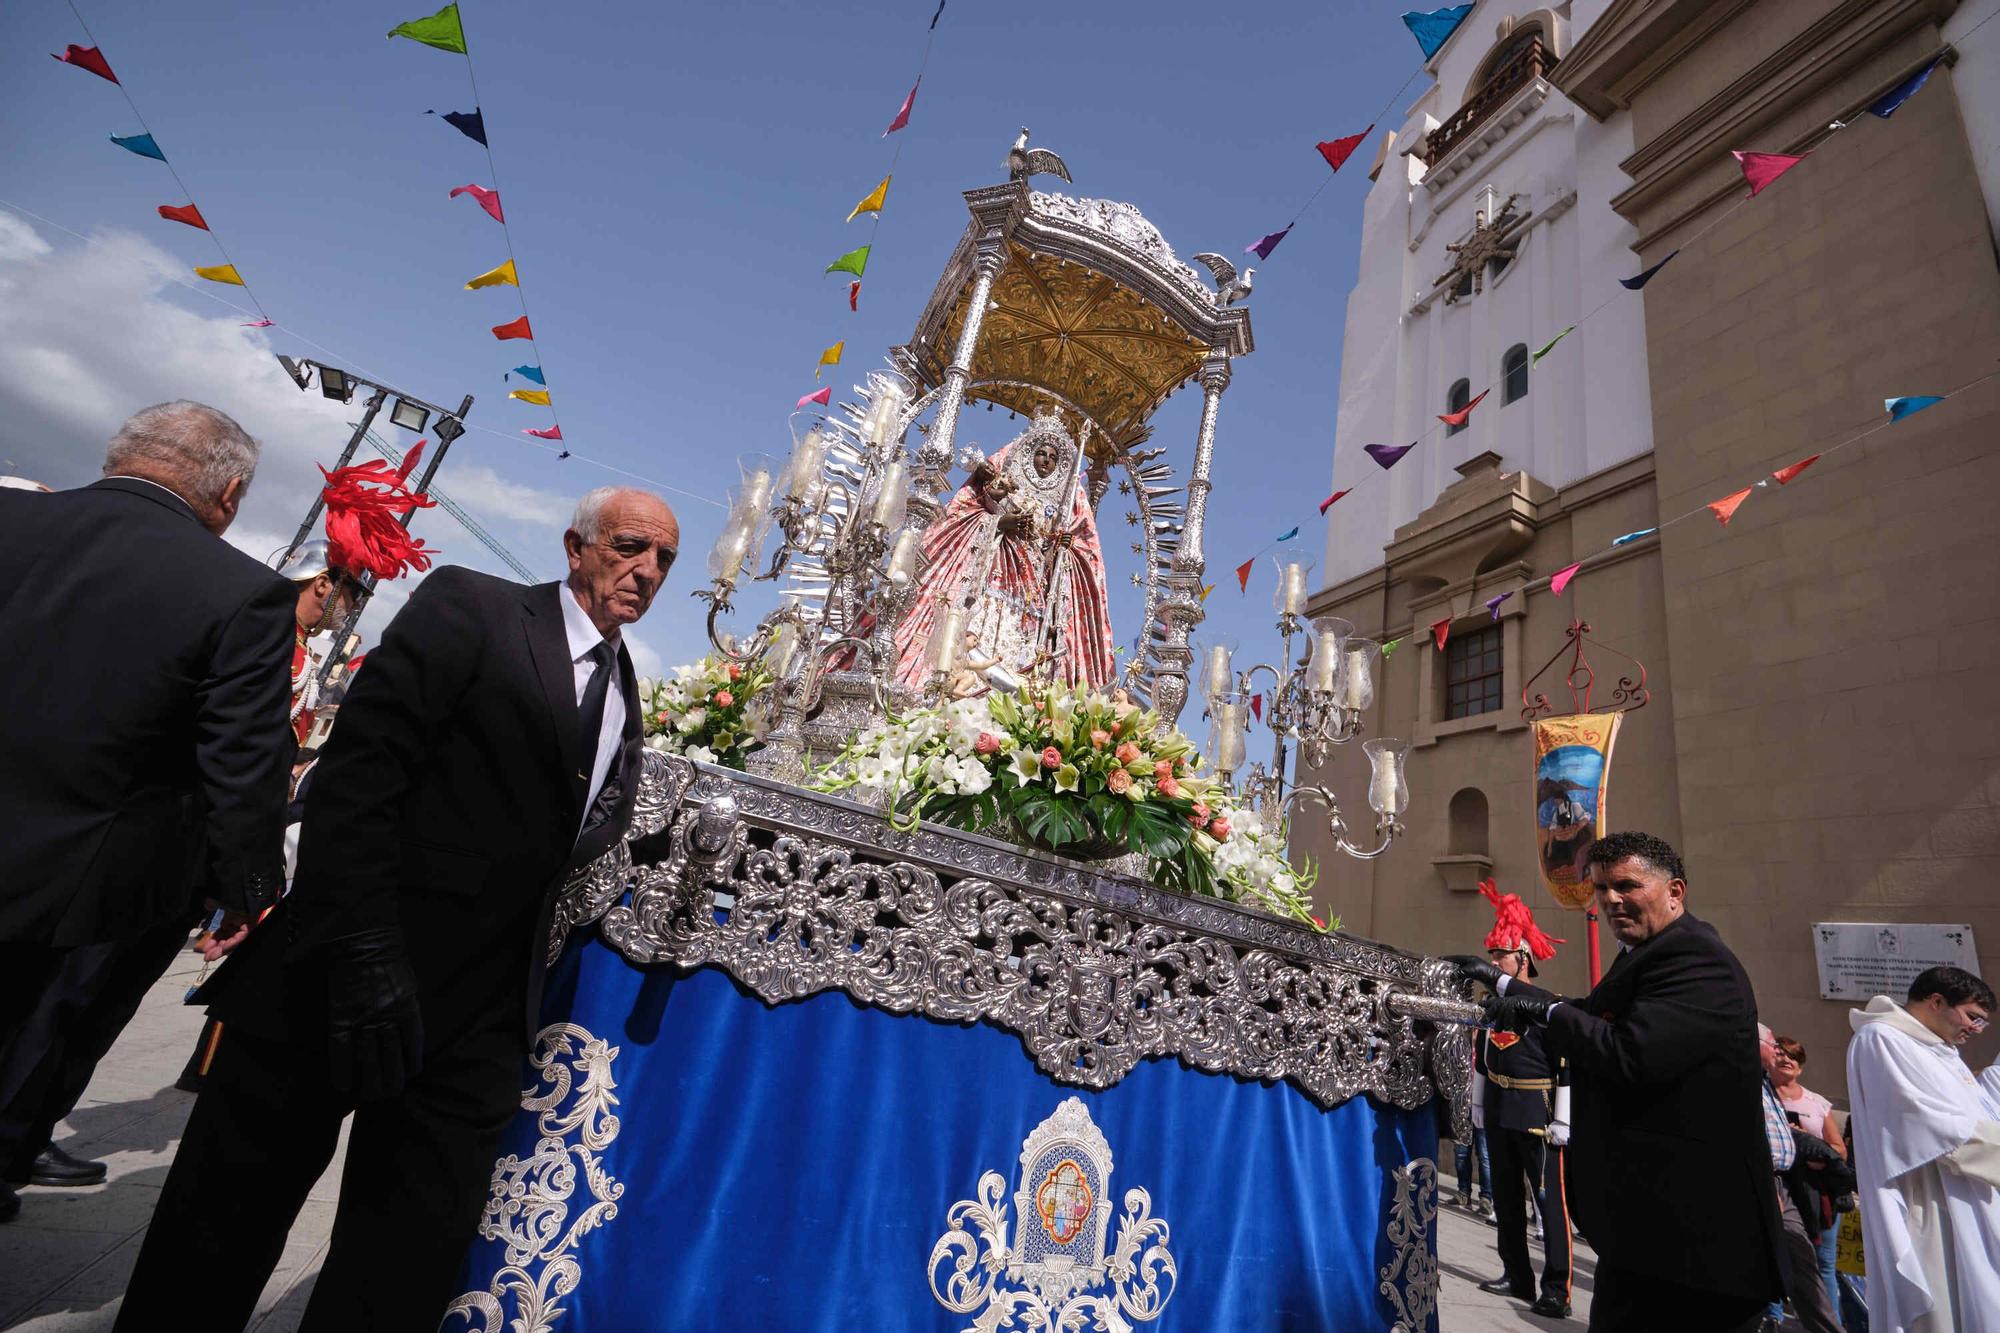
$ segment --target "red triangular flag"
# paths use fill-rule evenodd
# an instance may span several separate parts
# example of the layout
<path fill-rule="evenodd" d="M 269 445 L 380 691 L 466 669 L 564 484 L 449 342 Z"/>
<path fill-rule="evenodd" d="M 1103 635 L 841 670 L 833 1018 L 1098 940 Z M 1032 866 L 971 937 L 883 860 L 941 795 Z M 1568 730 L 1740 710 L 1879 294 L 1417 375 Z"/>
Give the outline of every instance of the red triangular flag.
<path fill-rule="evenodd" d="M 1745 180 L 1750 186 L 1750 197 L 1754 197 L 1770 184 L 1803 160 L 1805 155 L 1792 155 L 1736 151 L 1731 154 L 1738 160 Z"/>
<path fill-rule="evenodd" d="M 1770 475 L 1782 486 L 1795 478 L 1820 458 L 1821 454 L 1814 454 L 1776 471 Z"/>
<path fill-rule="evenodd" d="M 1247 593 L 1247 582 L 1256 558 L 1252 558 L 1236 568 L 1235 572 L 1239 581 L 1240 590 Z"/>
<path fill-rule="evenodd" d="M 201 229 L 208 230 L 208 226 L 196 205 L 191 203 L 185 206 L 158 206 L 158 213 L 164 219 L 176 221 Z"/>
<path fill-rule="evenodd" d="M 884 132 L 884 137 L 907 126 L 910 118 L 915 97 L 921 82 L 921 74 L 906 97 L 895 117 Z"/>
<path fill-rule="evenodd" d="M 1749 496 L 1754 487 L 1747 487 L 1741 490 L 1707 505 L 1722 525 L 1726 526 L 1736 511 Z"/>
<path fill-rule="evenodd" d="M 473 184 L 468 184 L 451 189 L 449 197 L 454 198 L 467 193 L 471 194 L 483 209 L 496 221 L 504 224 L 504 217 L 498 192 Z"/>
<path fill-rule="evenodd" d="M 1432 623 L 1429 627 L 1433 636 L 1437 650 L 1442 651 L 1448 639 L 1452 619 L 1448 616 Z"/>
<path fill-rule="evenodd" d="M 1438 419 L 1449 426 L 1461 426 L 1465 424 L 1473 410 L 1490 393 L 1490 389 L 1483 391 L 1463 408 L 1456 412 L 1440 415 Z"/>
<path fill-rule="evenodd" d="M 1259 692 L 1252 695 L 1250 702 L 1251 709 L 1256 720 L 1262 722 L 1261 712 L 1263 701 L 1263 694 Z"/>
<path fill-rule="evenodd" d="M 493 327 L 492 332 L 498 340 L 520 339 L 532 340 L 533 336 L 527 315 L 523 315 L 514 321 Z"/>
<path fill-rule="evenodd" d="M 1337 491 L 1331 495 L 1319 505 L 1319 513 L 1323 516 L 1332 505 L 1351 491 L 1350 488 Z"/>
<path fill-rule="evenodd" d="M 1318 151 L 1334 171 L 1338 170 L 1373 129 L 1372 123 L 1368 128 L 1359 133 L 1327 141 L 1321 142 L 1316 145 Z"/>
<path fill-rule="evenodd" d="M 861 282 L 857 280 L 850 283 L 849 298 L 851 311 L 858 311 L 858 294 L 861 287 Z"/>
<path fill-rule="evenodd" d="M 69 43 L 64 54 L 54 54 L 53 58 L 86 70 L 114 83 L 120 83 L 97 47 L 82 47 Z"/>
<path fill-rule="evenodd" d="M 1549 586 L 1552 593 L 1561 596 L 1582 566 L 1580 561 L 1561 570 L 1551 577 Z"/>
<path fill-rule="evenodd" d="M 797 403 L 795 410 L 802 410 L 807 404 L 817 404 L 821 406 L 829 406 L 832 387 L 829 385 L 815 392 L 800 398 Z"/>
<path fill-rule="evenodd" d="M 546 429 L 525 429 L 523 433 L 545 440 L 561 441 L 563 437 L 559 426 L 554 426 Z"/>

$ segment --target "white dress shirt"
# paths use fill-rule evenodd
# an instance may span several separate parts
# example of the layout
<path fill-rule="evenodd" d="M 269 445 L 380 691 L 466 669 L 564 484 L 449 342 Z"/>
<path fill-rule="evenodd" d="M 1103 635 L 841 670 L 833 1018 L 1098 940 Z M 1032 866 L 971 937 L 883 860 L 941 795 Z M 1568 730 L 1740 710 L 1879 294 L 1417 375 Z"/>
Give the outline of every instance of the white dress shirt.
<path fill-rule="evenodd" d="M 625 718 L 626 703 L 622 688 L 620 665 L 623 652 L 621 643 L 600 633 L 571 590 L 565 585 L 561 600 L 566 634 L 572 656 L 575 691 L 579 705 L 597 665 L 588 655 L 600 643 L 610 641 L 615 651 L 610 669 L 615 673 L 608 684 L 602 721 L 589 773 L 589 781 L 584 802 L 585 817 L 604 783 L 621 741 Z"/>

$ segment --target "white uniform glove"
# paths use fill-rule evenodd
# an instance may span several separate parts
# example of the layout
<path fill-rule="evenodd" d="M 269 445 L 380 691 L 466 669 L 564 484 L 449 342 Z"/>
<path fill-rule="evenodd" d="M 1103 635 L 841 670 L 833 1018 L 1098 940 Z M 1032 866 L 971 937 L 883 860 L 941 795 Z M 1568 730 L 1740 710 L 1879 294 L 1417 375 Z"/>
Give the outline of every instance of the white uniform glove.
<path fill-rule="evenodd" d="M 1554 1147 L 1565 1147 L 1569 1141 L 1570 1133 L 1569 1113 L 1570 1109 L 1570 1090 L 1568 1086 L 1561 1086 L 1556 1089 L 1553 1116 L 1547 1130 L 1547 1142 Z"/>
<path fill-rule="evenodd" d="M 1475 1071 L 1470 1092 L 1470 1105 L 1471 1121 L 1474 1128 L 1483 1130 L 1485 1126 L 1484 1102 L 1486 1083 L 1485 1077 Z"/>

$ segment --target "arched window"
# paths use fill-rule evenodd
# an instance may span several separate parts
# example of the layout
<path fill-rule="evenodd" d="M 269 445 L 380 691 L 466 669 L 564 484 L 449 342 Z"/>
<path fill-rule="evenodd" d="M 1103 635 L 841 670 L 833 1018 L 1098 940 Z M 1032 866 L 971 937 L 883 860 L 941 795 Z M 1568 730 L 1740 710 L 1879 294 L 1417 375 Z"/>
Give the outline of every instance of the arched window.
<path fill-rule="evenodd" d="M 1482 791 L 1475 788 L 1464 788 L 1453 795 L 1448 805 L 1449 849 L 1453 855 L 1486 855 L 1488 851 L 1488 802 Z"/>
<path fill-rule="evenodd" d="M 1483 62 L 1469 85 L 1472 90 L 1481 89 L 1510 65 L 1528 55 L 1531 48 L 1542 47 L 1540 58 L 1545 68 L 1554 64 L 1553 53 L 1547 50 L 1547 41 L 1540 23 L 1529 23 L 1516 26 L 1506 39 L 1497 45 Z"/>
<path fill-rule="evenodd" d="M 1527 396 L 1529 389 L 1529 354 L 1525 344 L 1516 344 L 1504 353 L 1501 364 L 1502 374 L 1502 406 L 1509 404 Z"/>
<path fill-rule="evenodd" d="M 1469 379 L 1459 379 L 1448 390 L 1446 410 L 1447 414 L 1459 412 L 1467 406 L 1470 400 L 1470 390 Z M 1461 423 L 1457 425 L 1447 425 L 1446 436 L 1454 435 L 1466 429 L 1466 424 Z"/>

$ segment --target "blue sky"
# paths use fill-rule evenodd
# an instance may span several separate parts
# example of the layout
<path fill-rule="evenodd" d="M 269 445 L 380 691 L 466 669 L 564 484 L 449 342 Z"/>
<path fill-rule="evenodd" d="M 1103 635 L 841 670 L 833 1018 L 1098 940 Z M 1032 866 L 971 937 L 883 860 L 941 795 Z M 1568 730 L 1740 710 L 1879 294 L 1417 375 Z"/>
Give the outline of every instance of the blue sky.
<path fill-rule="evenodd" d="M 1231 254 L 1284 223 L 1326 175 L 1313 141 L 1360 130 L 1420 60 L 1392 5 L 1262 6 L 950 1 L 908 131 L 857 315 L 824 265 L 868 236 L 842 217 L 887 169 L 895 141 L 880 136 L 918 69 L 933 3 L 560 6 L 469 0 L 463 7 L 501 187 L 548 377 L 576 452 L 717 499 L 735 479 L 735 455 L 786 450 L 786 418 L 825 344 L 848 341 L 843 389 L 906 337 L 966 219 L 960 191 L 1003 179 L 1002 157 L 1020 124 L 1068 160 L 1077 194 L 1135 202 L 1184 257 L 1208 248 Z M 425 0 L 299 8 L 80 0 L 83 16 L 279 329 L 238 331 L 240 316 L 162 279 L 217 259 L 205 236 L 155 217 L 155 205 L 182 202 L 165 170 L 105 142 L 138 129 L 116 89 L 47 55 L 85 39 L 66 3 L 22 0 L 0 17 L 0 198 L 91 238 L 4 216 L 0 236 L 0 464 L 60 486 L 89 481 L 116 420 L 160 396 L 194 396 L 235 412 L 283 451 L 260 476 L 243 542 L 290 533 L 319 462 L 338 451 L 340 413 L 261 366 L 306 336 L 434 401 L 476 395 L 472 422 L 507 432 L 548 424 L 543 410 L 507 401 L 500 373 L 523 359 L 486 330 L 518 313 L 510 290 L 462 291 L 463 282 L 507 257 L 500 229 L 451 186 L 489 182 L 483 153 L 426 111 L 470 109 L 463 61 L 383 33 L 433 7 Z M 1241 362 L 1223 406 L 1210 530 L 1211 626 L 1273 651 L 1269 557 L 1241 597 L 1228 570 L 1295 522 L 1300 554 L 1318 556 L 1315 505 L 1330 477 L 1340 338 L 1371 149 L 1366 146 L 1267 265 L 1251 302 L 1258 351 Z M 563 506 L 612 474 L 474 430 L 455 447 L 439 483 L 540 574 L 555 577 Z M 642 636 L 667 663 L 704 650 L 692 589 L 722 511 L 680 499 L 685 558 Z M 1200 395 L 1184 393 L 1160 414 L 1155 437 L 1182 468 L 1191 454 Z M 498 567 L 446 518 L 422 528 L 452 561 Z M 1127 601 L 1131 567 L 1112 495 L 1104 508 L 1115 598 Z M 990 450 L 1007 439 L 1005 417 L 980 413 L 960 431 Z M 1136 627 L 1113 606 L 1120 640 Z"/>

